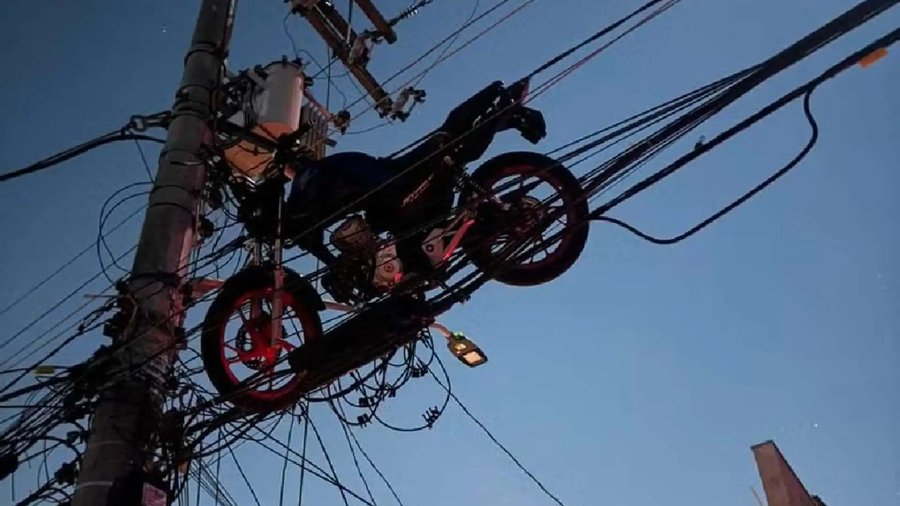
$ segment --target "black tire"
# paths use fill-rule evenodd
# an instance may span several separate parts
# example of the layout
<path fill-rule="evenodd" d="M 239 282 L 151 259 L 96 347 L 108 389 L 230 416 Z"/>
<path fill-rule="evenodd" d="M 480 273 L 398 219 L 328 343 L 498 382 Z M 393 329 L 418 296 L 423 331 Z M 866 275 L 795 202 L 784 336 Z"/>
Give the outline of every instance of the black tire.
<path fill-rule="evenodd" d="M 273 269 L 265 267 L 251 267 L 226 280 L 221 290 L 211 304 L 202 325 L 201 354 L 205 369 L 212 384 L 227 402 L 244 409 L 255 412 L 270 412 L 288 408 L 296 403 L 304 393 L 301 383 L 302 377 L 294 377 L 283 386 L 267 393 L 245 388 L 237 379 L 226 364 L 225 349 L 227 324 L 239 302 L 249 293 L 263 292 L 274 287 Z M 322 303 L 313 289 L 300 275 L 285 269 L 284 285 L 285 293 L 283 300 L 286 307 L 292 308 L 300 322 L 305 342 L 320 338 L 323 334 L 321 320 L 318 313 Z"/>
<path fill-rule="evenodd" d="M 494 183 L 503 178 L 518 175 L 535 177 L 553 186 L 559 195 L 566 210 L 566 227 L 557 250 L 546 259 L 533 264 L 509 266 L 496 266 L 490 247 L 482 241 L 463 241 L 463 249 L 474 265 L 488 273 L 497 281 L 514 286 L 532 286 L 546 283 L 562 275 L 576 262 L 585 247 L 589 231 L 588 206 L 581 186 L 572 173 L 559 162 L 542 154 L 530 152 L 511 152 L 496 156 L 478 167 L 471 176 L 471 181 L 484 191 L 492 192 Z M 477 198 L 467 186 L 460 194 L 460 204 L 467 202 L 470 198 Z M 489 235 L 488 231 L 480 230 L 477 223 L 472 230 L 474 237 Z"/>

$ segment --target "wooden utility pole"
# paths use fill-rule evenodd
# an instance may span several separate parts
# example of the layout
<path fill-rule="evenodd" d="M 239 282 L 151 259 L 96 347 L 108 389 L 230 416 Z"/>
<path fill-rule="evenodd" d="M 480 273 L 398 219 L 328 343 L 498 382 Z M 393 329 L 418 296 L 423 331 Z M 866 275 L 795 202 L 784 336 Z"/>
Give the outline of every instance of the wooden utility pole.
<path fill-rule="evenodd" d="M 300 7 L 301 2 L 294 0 L 295 11 L 301 14 L 340 60 L 352 75 L 367 92 L 374 101 L 376 109 L 382 116 L 390 113 L 392 103 L 391 98 L 378 81 L 366 68 L 365 63 L 350 61 L 351 48 L 362 36 L 357 33 L 334 7 L 326 2 L 317 2 L 310 7 Z M 390 43 L 396 42 L 397 38 L 393 28 L 388 25 L 381 14 L 370 1 L 357 0 L 357 2 L 374 24 L 379 33 Z"/>
<path fill-rule="evenodd" d="M 236 0 L 203 0 L 173 108 L 166 143 L 160 155 L 159 166 L 136 253 L 127 294 L 134 302 L 137 309 L 128 333 L 117 338 L 125 341 L 117 356 L 116 369 L 124 367 L 127 373 L 117 375 L 112 384 L 101 392 L 99 405 L 93 417 L 86 449 L 72 502 L 73 506 L 118 506 L 136 504 L 160 504 L 150 500 L 140 474 L 150 462 L 164 398 L 163 385 L 176 351 L 177 330 L 183 321 L 180 287 L 184 279 L 194 243 L 194 234 L 207 172 L 198 152 L 204 143 L 211 141 L 208 124 L 212 114 L 212 102 L 219 84 L 230 36 Z"/>
<path fill-rule="evenodd" d="M 395 43 L 397 40 L 397 36 L 393 29 L 374 5 L 371 0 L 355 0 L 356 4 L 360 6 L 360 7 L 373 24 L 376 29 L 382 34 L 387 42 L 391 44 Z"/>

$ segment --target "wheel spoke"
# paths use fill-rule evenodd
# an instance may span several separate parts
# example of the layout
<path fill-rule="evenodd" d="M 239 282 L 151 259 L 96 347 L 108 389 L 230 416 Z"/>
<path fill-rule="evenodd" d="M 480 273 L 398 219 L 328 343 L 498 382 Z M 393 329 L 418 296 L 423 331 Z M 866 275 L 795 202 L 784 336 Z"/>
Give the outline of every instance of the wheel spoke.
<path fill-rule="evenodd" d="M 538 243 L 543 245 L 545 246 L 539 250 L 542 251 L 547 254 L 545 255 L 548 257 L 552 254 L 550 250 L 551 243 L 547 241 L 539 240 Z"/>
<path fill-rule="evenodd" d="M 275 368 L 274 362 L 272 365 L 268 367 L 266 371 L 266 375 L 268 376 L 268 381 L 269 389 L 270 391 L 274 390 Z"/>
<path fill-rule="evenodd" d="M 295 346 L 284 338 L 282 338 L 276 343 L 276 347 L 288 351 L 288 352 L 296 348 L 295 347 Z M 299 334 L 295 334 L 293 335 L 297 335 Z"/>
<path fill-rule="evenodd" d="M 250 300 L 250 318 L 255 319 L 259 317 L 263 311 L 262 306 L 262 302 L 260 298 L 255 298 Z"/>
<path fill-rule="evenodd" d="M 562 205 L 556 206 L 544 206 L 547 215 L 555 216 L 554 221 L 564 227 L 567 227 L 567 221 L 560 221 L 564 218 L 569 218 L 565 212 L 559 213 L 560 210 L 566 211 L 566 206 Z"/>
<path fill-rule="evenodd" d="M 244 314 L 243 309 L 243 304 L 242 306 L 237 308 L 236 312 L 239 316 L 245 326 L 249 324 L 249 320 L 248 319 Z"/>

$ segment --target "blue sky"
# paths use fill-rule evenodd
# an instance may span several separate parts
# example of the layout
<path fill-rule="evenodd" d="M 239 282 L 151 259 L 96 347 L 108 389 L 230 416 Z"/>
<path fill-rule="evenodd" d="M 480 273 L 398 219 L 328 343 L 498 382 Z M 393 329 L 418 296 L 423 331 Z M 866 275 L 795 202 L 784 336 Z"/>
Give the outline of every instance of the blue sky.
<path fill-rule="evenodd" d="M 793 173 L 726 219 L 683 244 L 654 247 L 615 229 L 595 224 L 584 256 L 566 276 L 547 286 L 521 290 L 492 283 L 443 321 L 472 335 L 491 356 L 490 364 L 474 371 L 448 361 L 456 393 L 565 503 L 628 506 L 754 503 L 749 486 L 759 487 L 749 445 L 774 438 L 809 488 L 832 505 L 900 504 L 900 266 L 900 207 L 895 194 L 900 185 L 900 100 L 896 93 L 900 67 L 893 53 L 870 69 L 852 69 L 815 92 L 812 106 L 822 129 L 819 145 Z M 0 170 L 6 171 L 118 127 L 132 114 L 156 112 L 170 106 L 199 1 L 122 2 L 87 0 L 80 2 L 5 2 L 0 9 L 5 28 L 0 35 L 0 64 L 6 75 L 0 98 Z M 850 7 L 855 2 L 831 0 L 688 0 L 609 50 L 534 103 L 548 118 L 547 149 L 765 58 Z M 0 254 L 1 307 L 95 240 L 101 203 L 117 188 L 147 178 L 133 144 L 101 149 L 43 174 L 0 185 L 0 227 L 6 238 Z M 407 123 L 339 139 L 338 149 L 388 154 L 435 125 L 451 106 L 494 79 L 513 80 L 562 49 L 639 5 L 635 0 L 540 0 L 424 78 L 428 99 Z M 451 408 L 431 431 L 406 435 L 371 426 L 357 434 L 407 504 L 550 504 L 462 413 Z M 657 235 L 672 236 L 722 206 L 795 155 L 810 134 L 795 103 L 613 213 Z M 707 137 L 899 24 L 900 12 L 895 8 L 749 95 L 696 132 Z M 388 76 L 464 20 L 474 5 L 468 0 L 437 0 L 399 27 L 400 43 L 376 47 L 371 68 L 376 76 Z M 238 69 L 291 54 L 281 25 L 286 6 L 277 0 L 245 0 L 239 6 L 230 63 Z M 3 328 L 16 330 L 100 268 L 92 252 L 11 313 L 0 316 Z M 388 414 L 412 424 L 440 392 L 424 384 L 413 386 L 388 405 Z M 251 480 L 276 502 L 280 460 L 246 447 L 238 455 L 252 465 Z M 299 45 L 325 61 L 324 46 L 299 19 L 289 25 Z M 316 418 L 337 453 L 347 453 L 335 422 L 324 410 Z M 111 237 L 113 250 L 125 251 L 138 236 L 136 219 Z M 70 361 L 86 357 L 103 339 L 90 335 L 64 353 Z M 338 504 L 341 497 L 323 486 L 309 491 L 318 504 Z M 345 454 L 335 462 L 350 485 L 361 490 Z M 529 147 L 508 133 L 491 152 Z M 380 1 L 385 13 L 398 12 L 407 2 Z M 228 486 L 247 505 L 248 494 L 237 480 Z M 380 503 L 391 503 L 385 490 L 375 490 Z M 321 99 L 326 85 L 322 79 L 313 90 Z M 352 99 L 357 93 L 344 81 L 340 84 Z M 363 117 L 354 129 L 377 124 Z"/>

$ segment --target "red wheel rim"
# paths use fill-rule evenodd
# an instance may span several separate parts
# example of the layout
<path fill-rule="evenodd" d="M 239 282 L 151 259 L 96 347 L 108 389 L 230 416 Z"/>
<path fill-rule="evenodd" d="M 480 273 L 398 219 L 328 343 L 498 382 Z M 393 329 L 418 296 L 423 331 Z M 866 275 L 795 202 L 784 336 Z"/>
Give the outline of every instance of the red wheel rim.
<path fill-rule="evenodd" d="M 304 342 L 307 336 L 314 336 L 315 328 L 305 315 L 302 308 L 298 308 L 292 294 L 284 289 L 280 294 L 283 310 L 281 323 L 283 328 L 281 342 L 271 344 L 271 315 L 264 308 L 264 300 L 271 304 L 274 288 L 268 287 L 247 292 L 236 299 L 231 312 L 220 327 L 219 344 L 221 365 L 233 386 L 239 391 L 232 400 L 239 404 L 242 398 L 274 403 L 293 393 L 303 377 L 291 372 L 286 360 L 287 353 Z M 255 316 L 248 313 L 246 306 L 252 301 L 258 301 L 263 310 L 262 314 Z M 240 379 L 233 368 L 239 365 L 251 372 L 248 378 Z M 238 329 L 229 342 L 229 326 L 232 322 L 239 323 Z M 287 323 L 290 315 L 299 321 L 299 326 L 292 321 Z M 245 383 L 250 377 L 254 379 L 252 387 Z M 227 351 L 233 351 L 235 356 L 229 357 Z M 258 386 L 270 388 L 258 390 Z"/>

